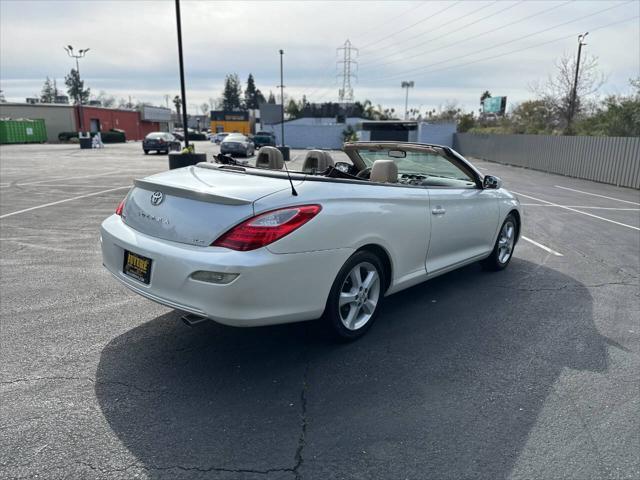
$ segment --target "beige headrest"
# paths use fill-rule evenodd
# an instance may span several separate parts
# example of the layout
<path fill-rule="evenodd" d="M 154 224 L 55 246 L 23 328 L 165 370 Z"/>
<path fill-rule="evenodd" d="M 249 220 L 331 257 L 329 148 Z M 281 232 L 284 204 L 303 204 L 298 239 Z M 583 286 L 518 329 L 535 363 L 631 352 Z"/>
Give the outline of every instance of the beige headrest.
<path fill-rule="evenodd" d="M 397 166 L 393 160 L 376 160 L 373 164 L 370 175 L 370 181 L 374 182 L 389 183 L 397 183 L 398 177 L 398 170 Z"/>
<path fill-rule="evenodd" d="M 270 146 L 264 146 L 259 149 L 257 156 L 256 163 L 256 167 L 261 168 L 275 169 L 278 170 L 283 168 L 284 162 L 282 153 L 277 148 Z"/>
<path fill-rule="evenodd" d="M 306 154 L 302 171 L 307 172 L 322 172 L 326 170 L 329 166 L 333 166 L 334 164 L 333 160 L 328 152 L 326 152 L 319 150 L 311 150 Z"/>

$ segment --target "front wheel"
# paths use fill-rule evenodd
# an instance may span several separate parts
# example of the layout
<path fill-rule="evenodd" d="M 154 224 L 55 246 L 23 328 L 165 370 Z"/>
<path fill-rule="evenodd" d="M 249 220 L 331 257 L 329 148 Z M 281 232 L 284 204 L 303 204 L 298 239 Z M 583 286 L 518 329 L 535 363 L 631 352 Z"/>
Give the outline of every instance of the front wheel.
<path fill-rule="evenodd" d="M 509 214 L 505 220 L 501 228 L 493 250 L 489 257 L 482 261 L 483 267 L 488 270 L 498 271 L 505 269 L 508 265 L 512 257 L 518 232 L 517 222 L 513 214 Z"/>
<path fill-rule="evenodd" d="M 378 257 L 367 251 L 359 251 L 350 257 L 338 274 L 332 286 L 326 306 L 324 316 L 324 320 L 330 329 L 332 334 L 340 341 L 352 341 L 364 335 L 372 325 L 378 314 L 383 300 L 385 280 L 383 267 Z"/>
<path fill-rule="evenodd" d="M 148 155 L 149 154 L 149 150 L 145 149 L 143 150 L 145 155 Z"/>

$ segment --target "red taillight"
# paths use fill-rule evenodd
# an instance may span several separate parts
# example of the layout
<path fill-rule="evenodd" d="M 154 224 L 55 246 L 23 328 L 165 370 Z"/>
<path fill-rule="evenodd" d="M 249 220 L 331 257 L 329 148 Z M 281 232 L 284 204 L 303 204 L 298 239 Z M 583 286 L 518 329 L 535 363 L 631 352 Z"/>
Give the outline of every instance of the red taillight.
<path fill-rule="evenodd" d="M 217 239 L 212 245 L 240 251 L 250 251 L 268 245 L 282 238 L 302 226 L 321 211 L 321 205 L 305 205 L 284 208 L 267 212 L 251 218 L 229 230 Z"/>
<path fill-rule="evenodd" d="M 115 211 L 115 214 L 121 216 L 125 205 L 125 202 L 126 198 L 119 203 Z"/>

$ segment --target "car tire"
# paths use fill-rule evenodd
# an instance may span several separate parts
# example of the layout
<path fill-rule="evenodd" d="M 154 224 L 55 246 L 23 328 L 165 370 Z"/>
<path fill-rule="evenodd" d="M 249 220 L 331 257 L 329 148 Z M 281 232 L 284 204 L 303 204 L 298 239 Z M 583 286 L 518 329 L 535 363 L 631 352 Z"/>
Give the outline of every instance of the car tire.
<path fill-rule="evenodd" d="M 494 271 L 504 270 L 510 263 L 513 253 L 518 235 L 518 223 L 513 213 L 510 213 L 503 223 L 498 234 L 494 247 L 490 255 L 485 259 L 481 263 L 485 270 Z"/>
<path fill-rule="evenodd" d="M 379 258 L 374 254 L 363 249 L 353 254 L 343 266 L 335 278 L 328 297 L 323 318 L 325 325 L 336 340 L 343 342 L 353 341 L 363 336 L 371 327 L 377 317 L 384 299 L 385 271 Z"/>
<path fill-rule="evenodd" d="M 145 149 L 143 150 L 145 155 L 148 155 L 149 154 L 149 150 Z"/>

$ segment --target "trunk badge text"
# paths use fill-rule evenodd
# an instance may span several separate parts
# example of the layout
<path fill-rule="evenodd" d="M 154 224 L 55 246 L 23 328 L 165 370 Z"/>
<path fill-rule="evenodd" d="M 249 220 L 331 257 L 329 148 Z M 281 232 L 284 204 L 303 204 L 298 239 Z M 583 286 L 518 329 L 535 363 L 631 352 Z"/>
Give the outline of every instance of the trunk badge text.
<path fill-rule="evenodd" d="M 151 199 L 151 203 L 153 206 L 157 206 L 161 204 L 164 199 L 164 195 L 161 191 L 157 191 L 152 194 Z"/>

